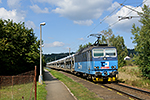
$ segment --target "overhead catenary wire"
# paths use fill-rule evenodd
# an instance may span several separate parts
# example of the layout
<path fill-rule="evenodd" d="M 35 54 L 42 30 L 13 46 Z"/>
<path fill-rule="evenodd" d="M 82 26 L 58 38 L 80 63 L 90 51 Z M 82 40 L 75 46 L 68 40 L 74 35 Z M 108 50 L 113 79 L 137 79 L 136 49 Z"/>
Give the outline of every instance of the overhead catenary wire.
<path fill-rule="evenodd" d="M 140 12 L 136 10 L 135 9 L 136 9 L 147 1 L 148 0 L 146 0 L 144 1 L 134 9 L 127 6 L 123 5 L 125 7 L 130 10 L 132 10 L 124 17 L 120 17 L 122 18 L 118 20 L 128 19 L 137 18 L 143 17 L 141 15 L 148 16 L 150 16 L 143 13 L 144 12 Z M 140 16 L 126 16 L 129 15 L 132 11 L 133 13 L 133 11 L 138 13 L 139 15 Z M 122 5 L 121 3 L 120 5 Z"/>
<path fill-rule="evenodd" d="M 136 6 L 135 10 L 136 9 L 147 1 L 148 0 L 146 0 L 144 1 L 137 6 Z M 139 18 L 141 16 L 129 16 L 133 18 L 134 17 L 135 18 Z M 126 16 L 130 14 L 130 13 L 134 11 L 130 9 L 131 10 Z M 123 4 L 122 3 L 122 5 L 123 5 Z M 130 19 L 130 18 L 129 17 L 129 19 Z"/>
<path fill-rule="evenodd" d="M 130 10 L 132 10 L 127 14 L 125 16 L 129 15 L 132 11 L 134 11 L 139 12 L 135 10 L 135 9 L 145 3 L 147 0 L 144 1 L 140 4 L 134 9 L 131 8 Z M 113 26 L 119 22 L 121 20 L 119 20 L 113 23 L 104 29 L 107 29 Z M 122 4 L 119 5 L 123 6 L 123 2 Z M 124 6 L 125 6 L 125 5 L 124 4 Z M 134 17 L 134 16 L 133 15 L 133 17 Z M 137 17 L 137 16 L 136 15 L 136 17 Z"/>
<path fill-rule="evenodd" d="M 123 3 L 120 3 L 122 4 L 115 9 L 107 16 L 102 19 L 99 24 L 98 24 L 89 32 L 87 32 L 89 33 L 85 35 L 87 36 L 89 34 L 101 24 L 110 16 L 118 9 L 122 6 L 124 5 L 125 7 L 124 2 L 127 1 L 125 0 L 124 1 Z M 109 27 L 104 28 L 104 30 L 105 30 L 113 26 L 119 22 L 121 20 L 118 20 L 116 21 L 108 26 Z M 128 15 L 133 11 L 137 12 L 138 14 L 138 11 L 134 10 L 137 8 L 133 9 L 131 7 L 130 11 L 131 10 L 127 15 L 126 13 L 126 17 Z M 140 4 L 136 7 L 138 7 L 145 3 L 147 0 L 144 1 Z M 90 39 L 91 39 L 91 37 L 82 42 L 82 44 L 86 42 Z M 75 45 L 74 45 L 73 49 L 77 46 Z M 134 17 L 139 17 L 137 16 L 131 16 Z M 79 42 L 80 42 L 80 41 L 79 40 Z"/>
<path fill-rule="evenodd" d="M 147 0 L 144 1 L 140 4 L 138 6 L 137 5 L 135 9 L 137 9 L 137 7 L 138 7 L 145 3 Z M 134 10 L 132 10 L 126 15 L 128 15 Z"/>
<path fill-rule="evenodd" d="M 115 8 L 112 12 L 102 19 L 94 28 L 87 33 L 84 37 L 86 37 L 94 30 L 101 24 L 110 16 L 117 10 L 121 7 L 120 4 L 119 6 Z M 82 44 L 83 44 L 88 41 L 91 37 L 87 39 L 82 42 Z M 123 4 L 127 1 L 125 0 L 121 3 Z M 71 48 L 73 49 L 77 46 L 75 45 Z M 79 41 L 75 44 L 77 44 L 81 41 Z"/>

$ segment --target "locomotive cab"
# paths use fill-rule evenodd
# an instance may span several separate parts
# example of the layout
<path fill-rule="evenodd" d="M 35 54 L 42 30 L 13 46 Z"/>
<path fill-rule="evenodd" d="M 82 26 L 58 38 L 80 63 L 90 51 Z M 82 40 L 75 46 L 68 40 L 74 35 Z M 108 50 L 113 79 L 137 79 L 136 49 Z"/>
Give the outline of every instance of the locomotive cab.
<path fill-rule="evenodd" d="M 92 49 L 92 70 L 93 68 L 92 74 L 94 74 L 93 81 L 105 81 L 103 80 L 110 81 L 116 81 L 116 74 L 118 74 L 118 66 L 117 51 L 115 47 L 110 47 L 107 46 L 103 47 L 96 47 Z"/>

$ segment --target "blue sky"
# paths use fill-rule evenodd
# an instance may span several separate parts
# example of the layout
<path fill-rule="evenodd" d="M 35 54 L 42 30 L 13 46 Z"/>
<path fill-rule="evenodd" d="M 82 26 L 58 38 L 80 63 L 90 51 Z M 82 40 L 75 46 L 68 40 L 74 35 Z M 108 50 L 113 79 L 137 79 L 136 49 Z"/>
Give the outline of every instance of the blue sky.
<path fill-rule="evenodd" d="M 47 24 L 44 26 L 42 26 L 42 38 L 44 42 L 43 52 L 44 54 L 57 53 L 69 52 L 69 48 L 71 48 L 71 52 L 77 51 L 78 48 L 80 44 L 85 44 L 89 42 L 94 43 L 96 39 L 97 38 L 91 37 L 87 38 L 90 34 L 99 33 L 103 30 L 108 30 L 106 29 L 111 28 L 113 30 L 113 34 L 123 36 L 125 41 L 126 46 L 131 49 L 135 47 L 130 38 L 131 36 L 132 38 L 131 29 L 134 22 L 136 26 L 140 26 L 140 23 L 138 22 L 139 18 L 129 19 L 118 21 L 119 20 L 118 16 L 137 16 L 136 12 L 132 11 L 125 7 L 119 5 L 119 3 L 122 3 L 127 6 L 140 12 L 142 11 L 141 8 L 143 6 L 142 2 L 147 5 L 150 5 L 150 0 L 0 0 L 0 18 L 5 19 L 11 19 L 15 22 L 25 22 L 26 27 L 35 29 L 34 30 L 35 35 L 39 40 L 40 36 L 40 23 L 44 22 Z M 118 22 L 116 24 L 112 24 L 116 22 Z M 98 23 L 103 22 L 100 24 Z M 104 21 L 102 20 L 105 19 Z"/>

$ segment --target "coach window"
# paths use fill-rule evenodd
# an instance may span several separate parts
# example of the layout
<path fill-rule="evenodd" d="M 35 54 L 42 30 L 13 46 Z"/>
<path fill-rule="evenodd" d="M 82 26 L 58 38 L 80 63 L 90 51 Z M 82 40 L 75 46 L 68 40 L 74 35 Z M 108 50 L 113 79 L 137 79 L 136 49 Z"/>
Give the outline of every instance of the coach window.
<path fill-rule="evenodd" d="M 93 56 L 96 58 L 105 56 L 104 55 L 104 50 L 102 49 L 94 49 L 93 52 Z"/>
<path fill-rule="evenodd" d="M 116 55 L 116 49 L 105 49 L 106 58 L 107 57 L 115 57 Z"/>

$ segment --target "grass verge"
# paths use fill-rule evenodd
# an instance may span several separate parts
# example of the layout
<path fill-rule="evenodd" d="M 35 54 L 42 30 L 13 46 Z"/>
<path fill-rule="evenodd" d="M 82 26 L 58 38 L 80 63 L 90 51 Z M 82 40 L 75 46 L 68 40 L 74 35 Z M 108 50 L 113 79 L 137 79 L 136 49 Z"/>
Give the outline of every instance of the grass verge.
<path fill-rule="evenodd" d="M 41 85 L 38 84 L 38 81 L 37 83 L 37 100 L 46 100 L 47 91 L 45 87 L 46 87 L 46 85 L 43 81 L 43 84 Z"/>
<path fill-rule="evenodd" d="M 32 90 L 33 83 L 25 83 L 27 84 L 14 85 L 13 87 L 11 86 L 7 86 L 1 87 L 0 92 L 0 100 L 22 100 L 22 97 L 24 97 L 24 100 L 30 100 L 28 99 L 34 100 L 34 89 Z M 46 100 L 47 90 L 46 92 L 45 86 L 46 86 L 44 82 L 43 85 L 38 85 L 38 81 L 37 83 L 37 100 Z M 30 98 L 31 93 L 32 95 Z"/>
<path fill-rule="evenodd" d="M 149 89 L 150 89 L 150 80 L 143 77 L 141 72 L 137 66 L 127 66 L 123 67 L 118 70 L 119 72 L 119 78 L 118 79 L 122 82 L 127 84 L 130 85 L 142 88 Z"/>
<path fill-rule="evenodd" d="M 94 93 L 90 91 L 81 84 L 78 83 L 74 81 L 70 78 L 68 78 L 68 77 L 61 73 L 51 69 L 52 70 L 47 69 L 51 74 L 59 80 L 63 82 L 70 90 L 75 96 L 78 100 L 103 100 L 101 98 L 97 97 L 98 96 Z"/>
<path fill-rule="evenodd" d="M 22 98 L 23 96 L 25 100 L 34 99 L 34 89 L 31 87 L 33 87 L 33 83 L 27 83 L 25 84 L 16 85 L 10 86 L 5 86 L 0 88 L 0 100 L 22 100 Z"/>

